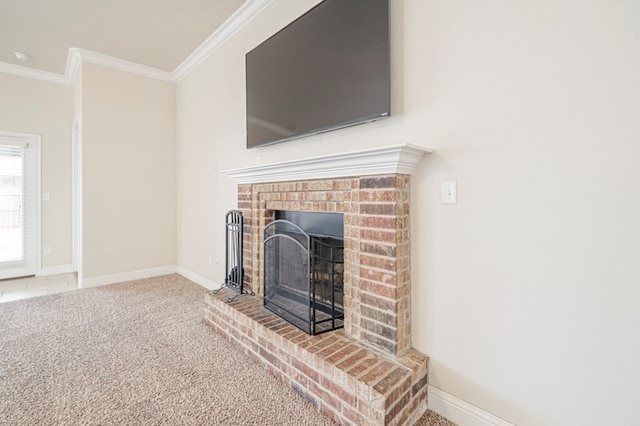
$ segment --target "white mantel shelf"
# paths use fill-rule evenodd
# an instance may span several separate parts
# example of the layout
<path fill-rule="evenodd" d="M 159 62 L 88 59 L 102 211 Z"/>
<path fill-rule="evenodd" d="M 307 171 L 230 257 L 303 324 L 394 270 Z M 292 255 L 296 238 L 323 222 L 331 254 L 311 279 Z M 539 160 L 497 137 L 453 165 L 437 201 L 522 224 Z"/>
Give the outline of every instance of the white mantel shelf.
<path fill-rule="evenodd" d="M 411 175 L 416 166 L 424 154 L 429 154 L 433 150 L 410 144 L 401 144 L 392 146 L 382 147 L 314 157 L 221 171 L 228 176 L 237 184 L 247 184 L 301 180 L 389 174 L 402 174 Z"/>

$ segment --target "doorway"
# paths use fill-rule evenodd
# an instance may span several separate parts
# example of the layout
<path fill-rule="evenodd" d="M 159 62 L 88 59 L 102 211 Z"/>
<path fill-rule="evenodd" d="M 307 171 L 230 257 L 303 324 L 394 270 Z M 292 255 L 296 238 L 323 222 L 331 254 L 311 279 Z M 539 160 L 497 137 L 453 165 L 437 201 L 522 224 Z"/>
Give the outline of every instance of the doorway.
<path fill-rule="evenodd" d="M 27 276 L 36 275 L 38 266 L 39 181 L 40 136 L 36 135 L 0 131 L 0 279 L 6 279 Z"/>

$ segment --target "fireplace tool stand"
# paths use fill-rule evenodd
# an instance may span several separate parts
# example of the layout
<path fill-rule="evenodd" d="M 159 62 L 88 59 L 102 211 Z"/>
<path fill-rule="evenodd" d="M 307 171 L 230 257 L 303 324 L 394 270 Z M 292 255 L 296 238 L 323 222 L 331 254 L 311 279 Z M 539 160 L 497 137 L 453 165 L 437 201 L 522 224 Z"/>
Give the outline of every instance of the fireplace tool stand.
<path fill-rule="evenodd" d="M 225 278 L 224 283 L 219 289 L 214 290 L 214 294 L 226 286 L 236 292 L 234 296 L 227 299 L 228 303 L 232 302 L 237 296 L 244 293 L 248 293 L 254 296 L 254 292 L 248 292 L 244 291 L 243 284 L 244 273 L 243 266 L 243 218 L 241 212 L 234 210 L 230 210 L 225 217 L 226 228 L 225 239 Z"/>

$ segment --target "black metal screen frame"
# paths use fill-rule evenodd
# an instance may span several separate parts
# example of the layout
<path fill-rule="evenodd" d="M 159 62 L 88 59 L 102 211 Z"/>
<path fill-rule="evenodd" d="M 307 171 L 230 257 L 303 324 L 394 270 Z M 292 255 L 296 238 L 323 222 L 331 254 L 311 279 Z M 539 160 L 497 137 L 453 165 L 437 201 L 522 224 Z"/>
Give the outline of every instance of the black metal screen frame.
<path fill-rule="evenodd" d="M 329 303 L 322 301 L 316 293 L 318 281 L 314 277 L 318 275 L 317 265 L 328 260 L 319 255 L 318 246 L 328 247 L 333 259 L 333 249 L 330 244 L 322 242 L 323 237 L 310 235 L 294 223 L 283 219 L 279 219 L 272 222 L 264 228 L 263 250 L 264 258 L 264 306 L 268 309 L 297 327 L 309 334 L 314 335 L 344 327 L 344 308 L 340 302 L 340 309 L 336 304 L 335 291 L 335 283 L 331 281 Z M 281 274 L 285 274 L 290 271 L 283 271 L 269 263 L 276 262 L 281 262 L 280 242 L 290 244 L 299 249 L 305 259 L 299 267 L 298 273 L 306 277 L 297 284 L 304 284 L 304 290 L 294 291 L 291 286 L 272 285 L 272 281 L 280 283 L 282 279 Z M 335 276 L 334 266 L 331 262 L 331 277 Z M 344 294 L 342 286 L 340 301 L 342 302 Z M 338 262 L 343 263 L 342 255 Z M 284 303 L 280 303 L 280 299 L 285 299 Z M 295 302 L 296 306 L 291 306 L 291 302 Z M 288 233 L 282 230 L 288 228 Z M 270 274 L 277 274 L 272 278 Z M 331 238 L 335 240 L 343 240 L 336 238 Z M 297 306 L 299 310 L 293 310 Z"/>

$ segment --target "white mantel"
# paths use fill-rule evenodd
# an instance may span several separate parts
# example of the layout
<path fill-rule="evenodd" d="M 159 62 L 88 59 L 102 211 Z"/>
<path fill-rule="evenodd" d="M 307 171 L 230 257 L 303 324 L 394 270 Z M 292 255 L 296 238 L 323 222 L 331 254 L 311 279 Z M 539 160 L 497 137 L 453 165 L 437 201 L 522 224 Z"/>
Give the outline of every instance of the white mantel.
<path fill-rule="evenodd" d="M 417 164 L 424 154 L 429 154 L 433 150 L 410 144 L 399 144 L 401 145 L 388 146 L 294 160 L 248 167 L 226 170 L 219 172 L 226 174 L 237 184 L 246 184 L 300 180 L 388 174 L 402 174 L 411 175 Z"/>

